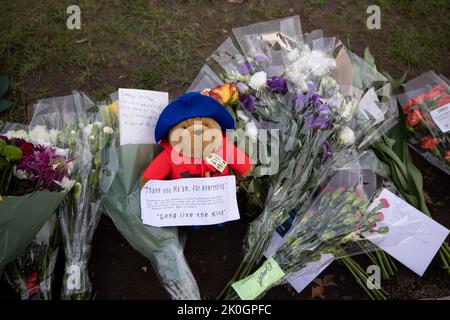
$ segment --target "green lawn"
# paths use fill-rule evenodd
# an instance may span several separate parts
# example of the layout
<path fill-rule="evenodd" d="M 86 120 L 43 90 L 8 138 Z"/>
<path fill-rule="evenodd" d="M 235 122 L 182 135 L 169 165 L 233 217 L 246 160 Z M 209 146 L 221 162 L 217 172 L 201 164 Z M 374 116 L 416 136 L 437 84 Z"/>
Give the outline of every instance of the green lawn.
<path fill-rule="evenodd" d="M 12 83 L 8 98 L 17 102 L 13 109 L 0 115 L 0 119 L 21 122 L 26 121 L 26 108 L 38 98 L 68 94 L 74 89 L 84 91 L 96 99 L 102 99 L 119 87 L 131 87 L 170 91 L 171 97 L 182 93 L 197 74 L 204 60 L 230 33 L 231 27 L 292 15 L 299 14 L 304 32 L 323 27 L 326 35 L 338 35 L 343 42 L 360 54 L 365 47 L 369 45 L 379 66 L 397 77 L 405 70 L 410 70 L 410 77 L 430 69 L 449 75 L 450 71 L 448 60 L 450 49 L 450 2 L 445 0 L 427 1 L 378 1 L 322 0 L 300 1 L 246 1 L 242 4 L 233 4 L 226 0 L 218 1 L 195 0 L 187 1 L 167 1 L 143 0 L 127 1 L 111 0 L 59 1 L 3 0 L 0 6 L 0 75 L 9 75 Z M 66 28 L 66 6 L 76 3 L 81 7 L 81 30 L 70 30 Z M 381 30 L 368 30 L 364 24 L 368 16 L 366 9 L 369 4 L 378 4 L 381 8 Z"/>

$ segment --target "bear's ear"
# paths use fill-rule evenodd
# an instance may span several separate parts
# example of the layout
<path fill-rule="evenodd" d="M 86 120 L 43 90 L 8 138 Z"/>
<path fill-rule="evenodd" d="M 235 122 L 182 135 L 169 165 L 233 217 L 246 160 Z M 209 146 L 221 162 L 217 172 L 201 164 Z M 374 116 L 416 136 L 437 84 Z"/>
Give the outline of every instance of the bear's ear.
<path fill-rule="evenodd" d="M 213 119 L 211 118 L 202 118 L 202 121 L 204 125 L 210 129 L 217 129 L 221 130 L 221 127 L 219 123 Z"/>

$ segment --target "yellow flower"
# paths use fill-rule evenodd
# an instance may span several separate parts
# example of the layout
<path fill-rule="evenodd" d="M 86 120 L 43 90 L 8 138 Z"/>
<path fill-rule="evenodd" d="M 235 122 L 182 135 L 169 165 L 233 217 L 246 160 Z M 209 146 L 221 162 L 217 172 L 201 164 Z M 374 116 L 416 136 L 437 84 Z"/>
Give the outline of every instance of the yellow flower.
<path fill-rule="evenodd" d="M 117 116 L 118 116 L 118 102 L 117 100 L 108 105 L 106 107 Z"/>
<path fill-rule="evenodd" d="M 209 91 L 205 92 L 205 94 L 215 99 L 224 105 L 228 105 L 232 104 L 237 103 L 238 99 L 238 93 L 237 89 L 235 85 L 231 83 L 225 83 L 225 84 L 218 86 L 214 88 Z"/>

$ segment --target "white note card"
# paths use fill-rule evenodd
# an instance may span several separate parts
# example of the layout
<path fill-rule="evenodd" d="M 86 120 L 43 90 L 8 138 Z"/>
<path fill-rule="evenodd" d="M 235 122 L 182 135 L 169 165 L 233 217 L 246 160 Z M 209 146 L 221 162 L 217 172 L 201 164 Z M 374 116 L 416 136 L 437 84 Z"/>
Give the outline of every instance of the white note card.
<path fill-rule="evenodd" d="M 380 210 L 384 215 L 384 220 L 377 223 L 377 227 L 381 227 L 385 226 L 389 227 L 389 231 L 385 234 L 369 233 L 364 234 L 370 241 L 420 276 L 422 276 L 430 263 L 449 233 L 449 230 L 435 221 L 388 190 L 384 189 L 371 205 L 374 206 L 378 204 L 380 199 L 385 199 L 389 204 L 389 206 Z"/>
<path fill-rule="evenodd" d="M 145 184 L 141 191 L 141 217 L 144 224 L 159 227 L 173 226 L 206 225 L 211 225 L 239 219 L 240 217 L 237 204 L 236 191 L 236 180 L 234 175 L 205 178 L 188 178 L 172 180 L 151 180 Z"/>
<path fill-rule="evenodd" d="M 433 120 L 439 128 L 443 133 L 446 133 L 450 131 L 450 103 L 445 105 L 444 105 L 435 109 L 430 112 L 430 114 Z"/>
<path fill-rule="evenodd" d="M 286 279 L 289 284 L 299 293 L 305 289 L 308 285 L 310 283 L 319 276 L 321 272 L 327 268 L 334 260 L 334 256 L 331 254 L 321 254 L 321 257 L 319 261 L 311 262 L 306 264 L 306 266 L 298 271 L 291 274 Z"/>
<path fill-rule="evenodd" d="M 162 110 L 168 103 L 169 97 L 168 92 L 163 92 L 146 90 L 132 89 L 127 89 L 119 88 L 119 111 L 120 133 L 120 145 L 135 144 L 149 144 L 156 143 L 154 135 L 154 130 L 159 116 Z"/>

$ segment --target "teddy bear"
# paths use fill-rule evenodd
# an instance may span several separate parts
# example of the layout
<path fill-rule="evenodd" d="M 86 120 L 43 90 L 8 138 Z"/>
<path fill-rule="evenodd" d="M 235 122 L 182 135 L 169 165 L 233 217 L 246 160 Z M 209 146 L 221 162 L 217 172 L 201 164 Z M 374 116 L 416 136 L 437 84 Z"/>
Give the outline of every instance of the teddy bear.
<path fill-rule="evenodd" d="M 235 129 L 235 121 L 225 106 L 215 99 L 207 95 L 195 92 L 189 92 L 175 99 L 164 108 L 157 121 L 155 129 L 155 139 L 162 147 L 162 151 L 148 166 L 142 174 L 141 183 L 142 187 L 148 180 L 157 180 L 202 177 L 211 177 L 231 175 L 230 167 L 237 175 L 245 177 L 251 174 L 253 167 L 250 157 L 227 139 L 225 130 Z"/>

